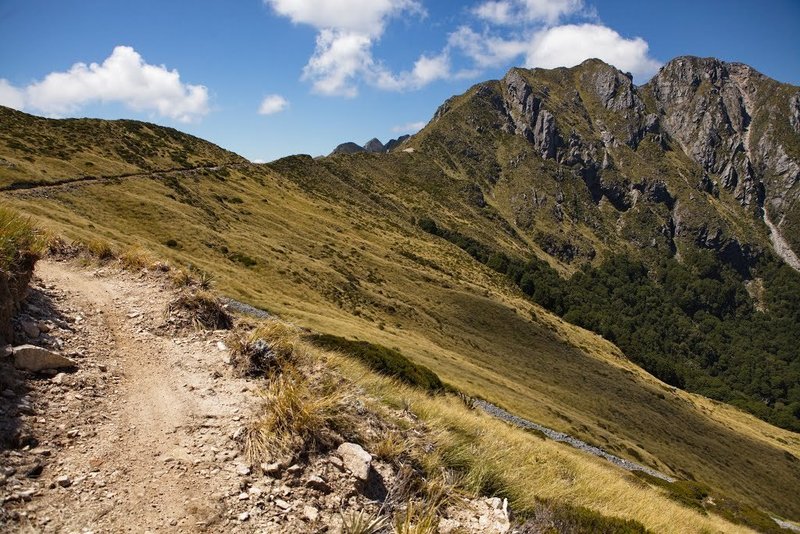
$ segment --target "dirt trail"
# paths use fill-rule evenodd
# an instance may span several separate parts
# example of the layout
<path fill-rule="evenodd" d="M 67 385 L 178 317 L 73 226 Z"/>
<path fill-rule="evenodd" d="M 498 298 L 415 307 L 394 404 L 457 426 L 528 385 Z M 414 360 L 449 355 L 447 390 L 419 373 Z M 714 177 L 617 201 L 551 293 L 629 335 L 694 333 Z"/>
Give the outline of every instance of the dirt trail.
<path fill-rule="evenodd" d="M 77 373 L 34 385 L 30 395 L 43 438 L 31 453 L 44 459 L 45 469 L 31 484 L 37 490 L 22 508 L 26 523 L 37 531 L 84 532 L 194 531 L 223 522 L 231 509 L 227 501 L 239 494 L 239 478 L 245 469 L 234 434 L 242 434 L 241 422 L 255 407 L 257 395 L 247 393 L 255 386 L 232 375 L 223 342 L 224 332 L 189 332 L 160 336 L 159 331 L 170 326 L 165 313 L 170 293 L 153 280 L 115 271 L 108 279 L 102 270 L 83 270 L 71 264 L 43 261 L 36 266 L 44 293 L 57 288 L 64 294 L 61 305 L 78 312 L 73 318 L 82 335 L 75 338 L 79 367 Z M 79 356 L 86 345 L 92 349 Z M 59 476 L 70 477 L 59 484 Z"/>

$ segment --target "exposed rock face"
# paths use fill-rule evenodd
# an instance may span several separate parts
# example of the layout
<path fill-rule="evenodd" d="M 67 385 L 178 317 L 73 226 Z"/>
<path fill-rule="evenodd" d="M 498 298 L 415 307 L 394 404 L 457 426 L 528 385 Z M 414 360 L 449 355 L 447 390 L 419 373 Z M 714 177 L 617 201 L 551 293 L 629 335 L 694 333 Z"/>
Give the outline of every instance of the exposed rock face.
<path fill-rule="evenodd" d="M 11 319 L 19 304 L 26 295 L 28 284 L 32 276 L 35 263 L 37 258 L 31 255 L 27 255 L 18 261 L 13 272 L 0 271 L 0 343 L 8 343 L 12 341 L 13 333 Z"/>
<path fill-rule="evenodd" d="M 548 110 L 542 108 L 542 99 L 534 95 L 533 89 L 528 83 L 516 70 L 512 70 L 504 79 L 505 104 L 515 133 L 522 136 L 535 145 L 539 153 L 546 159 L 553 159 L 556 155 L 556 150 L 561 143 L 554 117 Z"/>
<path fill-rule="evenodd" d="M 800 133 L 800 93 L 796 93 L 790 100 L 790 107 L 789 111 L 790 123 L 795 132 Z"/>
<path fill-rule="evenodd" d="M 787 182 L 797 182 L 800 169 L 796 160 L 788 157 L 779 130 L 779 123 L 788 119 L 796 134 L 800 123 L 800 95 L 796 94 L 790 98 L 786 109 L 781 110 L 781 103 L 770 101 L 770 93 L 781 86 L 746 65 L 724 62 L 711 58 L 681 57 L 664 66 L 648 85 L 657 100 L 664 128 L 705 171 L 718 175 L 722 187 L 732 192 L 742 206 L 759 208 L 767 200 L 782 204 Z M 765 183 L 766 174 L 778 177 L 771 183 Z"/>
<path fill-rule="evenodd" d="M 365 149 L 359 145 L 353 142 L 346 142 L 339 145 L 332 151 L 331 155 L 338 154 L 351 154 L 365 151 Z"/>
<path fill-rule="evenodd" d="M 366 152 L 375 153 L 381 153 L 386 151 L 385 147 L 381 141 L 376 138 L 373 138 L 365 144 L 363 148 Z"/>
<path fill-rule="evenodd" d="M 386 152 L 390 152 L 411 137 L 411 136 L 407 134 L 398 137 L 387 142 L 384 146 Z"/>
<path fill-rule="evenodd" d="M 636 87 L 630 75 L 594 58 L 570 69 L 511 69 L 501 80 L 484 82 L 441 104 L 430 124 L 411 140 L 411 148 L 443 158 L 445 166 L 478 180 L 476 189 L 464 189 L 466 203 L 482 209 L 494 202 L 506 203 L 517 227 L 536 235 L 539 217 L 548 217 L 557 225 L 580 225 L 595 236 L 593 247 L 619 239 L 645 247 L 665 247 L 674 254 L 681 242 L 712 248 L 738 265 L 750 262 L 770 245 L 761 220 L 766 212 L 773 223 L 768 229 L 791 249 L 800 250 L 800 89 L 767 78 L 746 65 L 692 57 L 681 57 L 667 63 L 649 83 Z M 566 262 L 582 255 L 569 248 L 547 244 L 549 253 Z M 397 147 L 392 141 L 383 146 L 384 151 Z M 674 213 L 679 201 L 684 212 Z"/>

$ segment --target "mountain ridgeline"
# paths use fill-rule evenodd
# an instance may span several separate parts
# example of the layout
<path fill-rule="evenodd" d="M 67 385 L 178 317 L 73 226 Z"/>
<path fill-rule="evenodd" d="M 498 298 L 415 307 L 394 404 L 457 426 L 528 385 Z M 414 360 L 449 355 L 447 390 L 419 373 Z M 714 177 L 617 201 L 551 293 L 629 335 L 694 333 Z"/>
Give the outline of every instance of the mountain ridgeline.
<path fill-rule="evenodd" d="M 0 108 L 0 194 L 5 202 L 56 232 L 99 249 L 145 248 L 158 257 L 213 275 L 220 292 L 355 347 L 364 342 L 385 347 L 466 394 L 485 399 L 511 412 L 677 478 L 698 482 L 785 517 L 800 517 L 800 435 L 800 409 L 800 359 L 795 340 L 800 318 L 800 89 L 765 77 L 748 66 L 683 56 L 668 63 L 646 85 L 636 86 L 626 74 L 596 59 L 568 69 L 511 69 L 503 79 L 481 83 L 443 103 L 424 129 L 398 143 L 346 144 L 326 158 L 296 155 L 258 166 L 206 142 L 167 128 L 132 121 L 50 120 Z M 687 391 L 729 403 L 772 424 Z"/>
<path fill-rule="evenodd" d="M 738 405 L 778 425 L 800 431 L 800 357 L 792 339 L 800 323 L 800 277 L 797 273 L 800 244 L 800 88 L 778 83 L 741 64 L 686 57 L 671 61 L 647 85 L 636 87 L 629 76 L 595 59 L 571 69 L 539 70 L 512 69 L 502 80 L 483 83 L 441 105 L 430 125 L 411 141 L 421 153 L 432 154 L 450 172 L 475 179 L 469 187 L 478 206 L 499 215 L 516 247 L 502 249 L 476 238 L 462 222 L 434 216 L 419 220 L 423 229 L 452 241 L 490 267 L 505 274 L 537 302 L 571 322 L 593 330 L 619 345 L 633 360 L 668 383 Z M 564 266 L 577 273 L 565 279 L 556 270 Z"/>

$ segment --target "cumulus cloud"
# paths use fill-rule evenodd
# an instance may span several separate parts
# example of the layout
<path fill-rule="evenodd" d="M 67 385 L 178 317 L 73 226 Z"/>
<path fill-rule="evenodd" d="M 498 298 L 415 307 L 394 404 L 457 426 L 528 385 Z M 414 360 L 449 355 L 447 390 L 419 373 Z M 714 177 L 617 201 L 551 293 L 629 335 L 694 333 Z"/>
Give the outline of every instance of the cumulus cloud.
<path fill-rule="evenodd" d="M 562 66 L 570 67 L 576 65 L 589 58 L 598 58 L 624 71 L 632 72 L 637 78 L 646 78 L 655 73 L 661 63 L 649 56 L 649 44 L 639 37 L 629 39 L 625 38 L 611 28 L 595 24 L 582 24 L 580 25 L 563 25 L 545 29 L 535 33 L 526 52 L 526 65 L 530 67 L 552 68 Z"/>
<path fill-rule="evenodd" d="M 448 36 L 448 46 L 459 50 L 474 61 L 477 67 L 484 68 L 505 64 L 526 52 L 528 45 L 525 41 L 505 39 L 485 33 L 480 34 L 466 26 L 462 26 Z"/>
<path fill-rule="evenodd" d="M 421 88 L 434 81 L 451 77 L 450 60 L 446 52 L 435 56 L 422 55 L 414 64 L 413 68 L 409 71 L 394 74 L 381 67 L 374 68 L 372 83 L 379 88 L 398 91 Z"/>
<path fill-rule="evenodd" d="M 372 40 L 368 35 L 350 31 L 324 29 L 317 35 L 315 52 L 308 62 L 303 71 L 303 79 L 312 81 L 314 91 L 320 94 L 353 97 L 358 93 L 354 80 L 357 76 L 372 70 L 374 63 L 371 52 Z"/>
<path fill-rule="evenodd" d="M 303 70 L 302 79 L 311 82 L 313 91 L 325 95 L 355 97 L 358 93 L 358 84 L 362 81 L 383 89 L 399 91 L 418 88 L 449 75 L 449 60 L 446 55 L 420 56 L 410 71 L 395 74 L 374 58 L 372 52 L 373 46 L 382 35 L 389 20 L 402 14 L 426 15 L 422 4 L 416 0 L 263 0 L 279 15 L 287 17 L 294 23 L 310 25 L 318 30 L 315 50 Z"/>
<path fill-rule="evenodd" d="M 489 0 L 478 5 L 473 11 L 476 16 L 490 23 L 503 25 L 510 24 L 517 24 L 524 21 L 554 24 L 566 16 L 574 14 L 584 9 L 584 0 Z"/>
<path fill-rule="evenodd" d="M 0 79 L 0 105 L 20 110 L 24 109 L 24 92 L 11 84 L 5 79 Z"/>
<path fill-rule="evenodd" d="M 288 100 L 282 96 L 277 94 L 272 94 L 264 97 L 257 112 L 262 115 L 271 115 L 285 110 L 289 104 Z"/>
<path fill-rule="evenodd" d="M 424 13 L 422 6 L 418 1 L 412 0 L 265 0 L 278 14 L 289 18 L 295 23 L 307 24 L 319 29 L 336 29 L 346 32 L 353 32 L 368 36 L 379 37 L 383 32 L 385 24 L 388 18 L 406 11 Z"/>
<path fill-rule="evenodd" d="M 0 98 L 9 98 L 21 108 L 38 111 L 50 115 L 58 116 L 73 113 L 86 104 L 97 102 L 103 103 L 118 102 L 136 111 L 149 111 L 182 122 L 190 122 L 208 113 L 208 89 L 201 85 L 183 84 L 177 70 L 169 70 L 164 66 L 147 64 L 132 47 L 118 45 L 103 63 L 76 63 L 68 71 L 50 73 L 46 77 L 23 88 L 15 88 L 6 82 L 0 84 Z"/>
<path fill-rule="evenodd" d="M 574 66 L 589 58 L 598 58 L 622 70 L 631 72 L 638 78 L 648 78 L 659 68 L 660 62 L 650 56 L 648 43 L 640 37 L 627 38 L 610 28 L 598 23 L 567 24 L 563 22 L 569 17 L 590 20 L 596 17 L 596 13 L 585 5 L 583 0 L 490 0 L 480 3 L 472 13 L 488 25 L 480 34 L 468 26 L 462 26 L 448 36 L 449 49 L 465 56 L 479 69 L 505 66 L 523 55 L 525 66 L 548 68 Z"/>
<path fill-rule="evenodd" d="M 404 133 L 412 134 L 417 132 L 423 128 L 427 123 L 424 121 L 418 121 L 395 126 L 391 128 L 392 132 L 397 133 L 406 134 Z"/>

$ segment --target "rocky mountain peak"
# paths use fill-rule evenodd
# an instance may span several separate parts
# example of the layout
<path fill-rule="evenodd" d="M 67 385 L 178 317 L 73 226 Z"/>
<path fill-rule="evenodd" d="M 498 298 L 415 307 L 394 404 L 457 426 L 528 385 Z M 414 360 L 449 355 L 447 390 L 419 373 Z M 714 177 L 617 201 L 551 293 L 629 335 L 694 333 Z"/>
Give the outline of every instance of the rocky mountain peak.
<path fill-rule="evenodd" d="M 378 153 L 385 152 L 385 146 L 378 138 L 373 138 L 367 142 L 363 147 L 365 151 L 373 153 Z"/>

